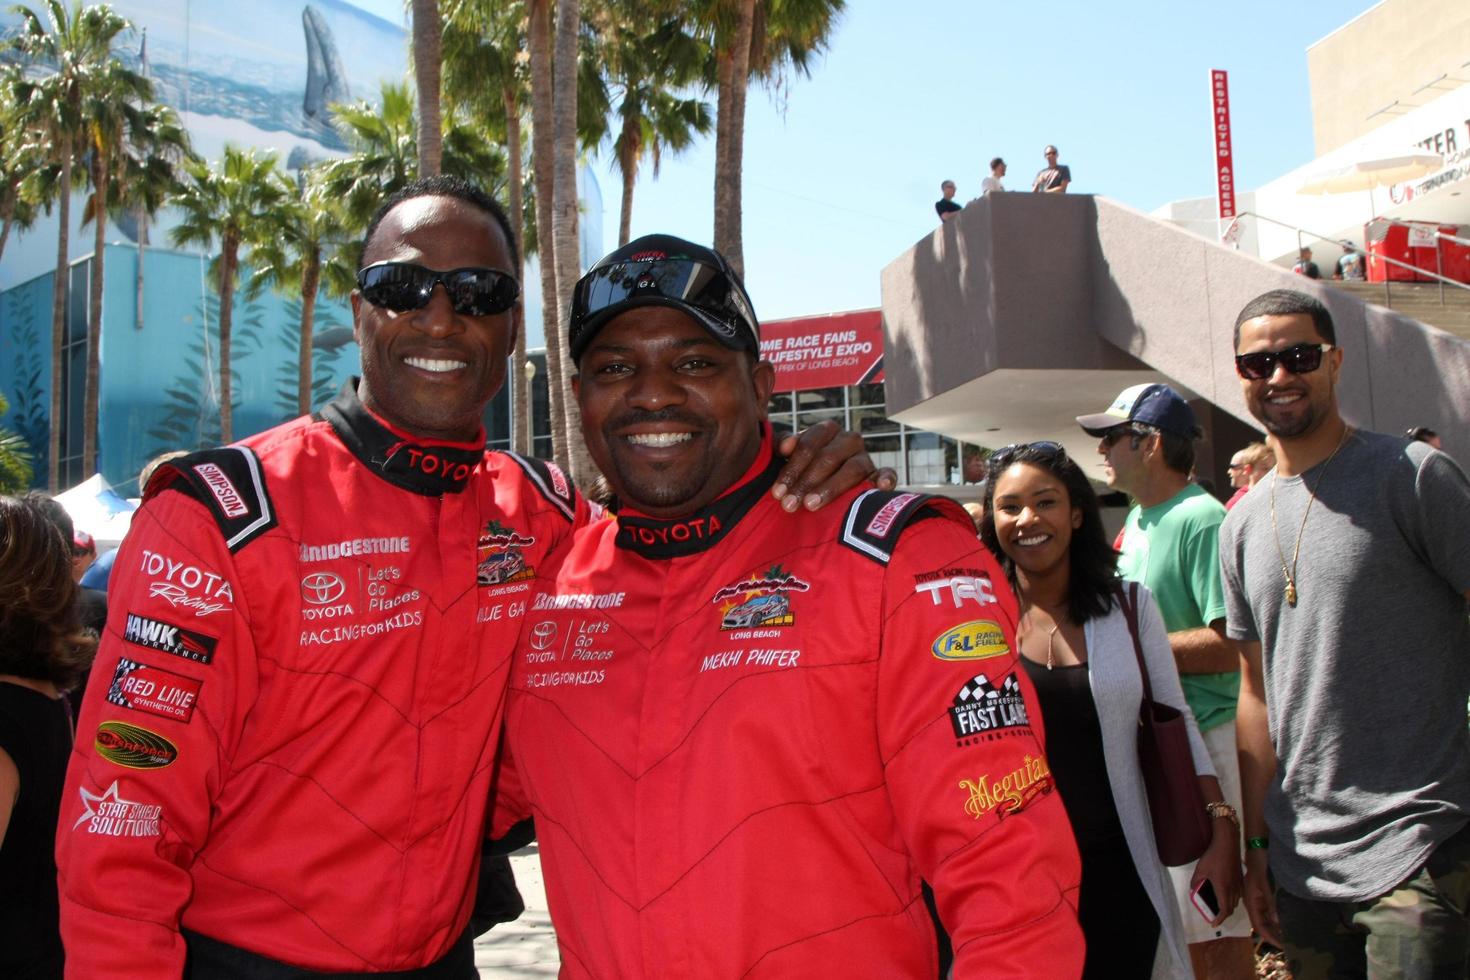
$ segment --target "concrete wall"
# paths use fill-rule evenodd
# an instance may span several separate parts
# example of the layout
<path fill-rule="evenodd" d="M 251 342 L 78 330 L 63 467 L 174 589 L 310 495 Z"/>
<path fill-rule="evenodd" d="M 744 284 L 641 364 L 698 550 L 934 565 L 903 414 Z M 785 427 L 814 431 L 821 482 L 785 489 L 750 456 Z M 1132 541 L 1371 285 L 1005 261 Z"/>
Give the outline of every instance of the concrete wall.
<path fill-rule="evenodd" d="M 955 217 L 894 260 L 881 274 L 887 401 L 891 415 L 980 376 L 1004 368 L 1127 369 L 1141 366 L 1102 340 L 1093 327 L 1092 309 L 1096 213 L 1093 199 L 1085 196 L 1046 196 L 1010 192 L 974 201 Z"/>
<path fill-rule="evenodd" d="M 1316 152 L 1320 156 L 1392 120 L 1409 107 L 1418 106 L 1470 80 L 1470 70 L 1463 67 L 1470 54 L 1470 5 L 1463 0 L 1385 0 L 1310 47 L 1307 52 Z M 1397 101 L 1393 111 L 1374 114 Z"/>
<path fill-rule="evenodd" d="M 1295 288 L 1318 296 L 1332 311 L 1345 360 L 1338 401 L 1351 423 L 1390 433 L 1425 424 L 1443 434 L 1448 451 L 1470 462 L 1470 343 L 1327 285 L 1306 280 L 1280 267 L 1218 245 L 1105 198 L 1008 194 L 979 201 L 893 261 L 882 273 L 888 408 L 893 415 L 1000 368 L 1108 371 L 1151 367 L 1252 427 L 1234 368 L 1233 324 L 1246 302 L 1271 288 Z"/>

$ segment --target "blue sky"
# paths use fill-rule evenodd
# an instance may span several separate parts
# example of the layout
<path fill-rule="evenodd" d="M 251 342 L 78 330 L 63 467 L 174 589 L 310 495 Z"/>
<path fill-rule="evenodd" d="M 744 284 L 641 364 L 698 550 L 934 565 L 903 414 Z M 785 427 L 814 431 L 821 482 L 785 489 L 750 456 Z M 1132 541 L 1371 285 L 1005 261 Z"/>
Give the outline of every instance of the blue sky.
<path fill-rule="evenodd" d="M 1072 191 L 1102 194 L 1146 211 L 1175 199 L 1213 194 L 1208 71 L 1220 67 L 1230 72 L 1234 142 L 1240 187 L 1252 188 L 1314 158 L 1306 48 L 1374 4 L 1368 0 L 1297 4 L 1244 0 L 1228 6 L 1146 0 L 993 4 L 967 0 L 850 0 L 825 57 L 815 63 L 811 78 L 793 78 L 777 95 L 754 87 L 746 111 L 744 234 L 747 284 L 762 319 L 877 306 L 880 269 L 934 227 L 940 179 L 956 179 L 962 202 L 977 194 L 990 157 L 1002 155 L 1011 167 L 1007 187 L 1028 189 L 1046 143 L 1055 143 L 1073 172 Z M 635 191 L 633 235 L 664 231 L 707 243 L 712 235 L 714 148 L 712 136 L 684 155 L 665 159 L 658 179 L 646 172 Z M 605 248 L 616 246 L 620 181 L 604 155 L 594 163 L 603 191 Z M 400 0 L 363 0 L 358 5 L 402 24 Z"/>

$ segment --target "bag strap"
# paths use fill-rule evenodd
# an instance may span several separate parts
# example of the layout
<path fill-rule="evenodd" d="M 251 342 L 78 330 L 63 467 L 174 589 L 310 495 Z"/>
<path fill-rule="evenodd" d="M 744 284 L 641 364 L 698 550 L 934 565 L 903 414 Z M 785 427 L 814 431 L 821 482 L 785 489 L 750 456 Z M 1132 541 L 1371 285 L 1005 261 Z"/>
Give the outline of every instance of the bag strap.
<path fill-rule="evenodd" d="M 1148 669 L 1142 651 L 1137 618 L 1138 583 L 1128 581 L 1126 595 L 1122 583 L 1115 583 L 1114 587 L 1121 609 L 1123 610 L 1132 641 L 1140 672 L 1145 701 L 1153 701 Z"/>

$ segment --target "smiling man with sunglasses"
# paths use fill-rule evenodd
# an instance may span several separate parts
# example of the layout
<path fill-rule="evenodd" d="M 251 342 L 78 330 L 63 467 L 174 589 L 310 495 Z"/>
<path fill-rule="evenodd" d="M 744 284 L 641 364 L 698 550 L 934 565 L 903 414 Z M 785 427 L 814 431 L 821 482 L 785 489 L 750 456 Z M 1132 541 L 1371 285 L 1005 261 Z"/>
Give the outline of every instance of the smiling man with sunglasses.
<path fill-rule="evenodd" d="M 760 329 L 742 284 L 718 252 L 669 236 L 645 236 L 600 261 L 577 285 L 568 341 L 587 446 L 616 491 L 615 518 L 578 531 L 564 563 L 541 568 L 528 632 L 513 667 L 499 824 L 534 812 L 564 978 L 931 977 L 943 975 L 923 886 L 931 886 L 939 917 L 954 939 L 955 976 L 1076 977 L 1084 956 L 1075 908 L 1080 873 L 1076 849 L 1029 710 L 1035 704 L 1015 644 L 1016 603 L 994 559 L 977 541 L 969 517 L 951 501 L 868 489 L 847 491 L 824 513 L 784 514 L 767 493 L 778 472 L 766 409 L 775 373 L 759 355 Z"/>
<path fill-rule="evenodd" d="M 1230 636 L 1242 643 L 1243 663 L 1238 729 L 1247 851 L 1246 906 L 1260 935 L 1286 949 L 1293 976 L 1464 977 L 1470 956 L 1470 751 L 1465 704 L 1470 691 L 1470 482 L 1450 457 L 1426 445 L 1351 427 L 1339 413 L 1336 391 L 1344 359 L 1330 313 L 1320 301 L 1293 290 L 1275 290 L 1248 302 L 1235 325 L 1236 365 L 1247 407 L 1267 430 L 1277 467 L 1231 511 L 1221 530 L 1221 550 Z"/>
<path fill-rule="evenodd" d="M 168 461 L 149 481 L 111 582 L 112 613 L 84 702 L 59 828 L 62 928 L 71 975 L 127 979 L 392 975 L 417 980 L 461 980 L 475 975 L 468 924 L 510 664 L 540 568 L 589 516 L 588 506 L 554 465 L 485 450 L 483 408 L 503 382 L 520 319 L 514 240 L 504 211 L 481 191 L 453 177 L 417 182 L 385 202 L 367 230 L 353 311 L 363 373 L 320 411 L 232 445 Z M 864 456 L 839 484 L 842 489 L 872 468 Z"/>

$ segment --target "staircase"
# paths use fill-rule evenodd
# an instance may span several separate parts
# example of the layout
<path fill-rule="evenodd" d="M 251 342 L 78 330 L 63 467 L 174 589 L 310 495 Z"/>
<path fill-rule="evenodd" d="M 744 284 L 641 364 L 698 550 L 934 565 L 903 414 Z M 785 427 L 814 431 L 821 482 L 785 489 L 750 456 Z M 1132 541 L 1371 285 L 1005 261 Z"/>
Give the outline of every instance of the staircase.
<path fill-rule="evenodd" d="M 1442 298 L 1440 284 L 1434 283 L 1399 282 L 1390 284 L 1333 280 L 1323 280 L 1324 284 L 1349 292 L 1366 302 L 1390 309 L 1466 340 L 1470 340 L 1470 289 L 1445 285 Z"/>

